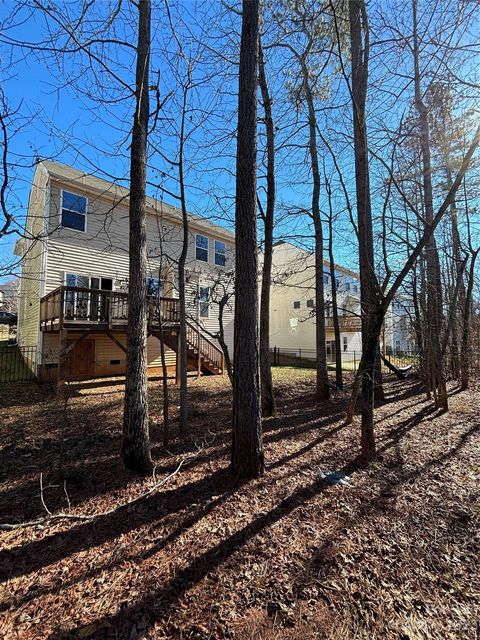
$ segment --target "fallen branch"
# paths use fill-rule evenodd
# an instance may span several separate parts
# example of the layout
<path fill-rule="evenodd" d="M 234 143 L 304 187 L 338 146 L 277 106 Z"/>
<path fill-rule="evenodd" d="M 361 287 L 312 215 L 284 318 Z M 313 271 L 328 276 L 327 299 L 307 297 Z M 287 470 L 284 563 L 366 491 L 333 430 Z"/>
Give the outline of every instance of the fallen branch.
<path fill-rule="evenodd" d="M 42 526 L 53 521 L 63 520 L 90 521 L 97 518 L 106 517 L 140 502 L 151 495 L 179 473 L 180 469 L 186 464 L 199 455 L 203 448 L 199 448 L 194 455 L 188 457 L 181 460 L 176 469 L 161 480 L 157 482 L 147 491 L 139 496 L 108 510 L 88 515 L 82 514 L 74 514 L 62 512 L 57 514 L 52 514 L 46 505 L 43 496 L 43 474 L 40 474 L 40 481 L 41 501 L 43 506 L 47 512 L 47 516 L 30 521 L 19 523 L 0 523 L 0 530 L 12 531 L 17 529 L 29 527 Z M 155 467 L 152 474 L 155 480 Z"/>

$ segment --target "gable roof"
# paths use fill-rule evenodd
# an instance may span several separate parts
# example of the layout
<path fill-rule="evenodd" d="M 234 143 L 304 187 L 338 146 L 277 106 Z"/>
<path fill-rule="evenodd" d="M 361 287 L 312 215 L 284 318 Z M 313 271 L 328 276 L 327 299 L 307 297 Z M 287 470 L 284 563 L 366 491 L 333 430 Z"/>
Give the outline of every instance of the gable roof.
<path fill-rule="evenodd" d="M 40 160 L 37 166 L 37 171 L 41 166 L 51 178 L 67 185 L 71 183 L 72 187 L 80 185 L 86 190 L 98 196 L 103 196 L 115 201 L 123 201 L 128 207 L 129 197 L 129 189 L 109 181 L 64 164 L 46 160 Z M 188 213 L 189 224 L 194 230 L 202 231 L 234 243 L 235 235 L 224 227 L 216 224 L 207 219 L 194 214 Z M 182 213 L 180 209 L 151 197 L 147 195 L 147 213 L 154 215 L 160 214 L 165 218 L 182 225 Z"/>

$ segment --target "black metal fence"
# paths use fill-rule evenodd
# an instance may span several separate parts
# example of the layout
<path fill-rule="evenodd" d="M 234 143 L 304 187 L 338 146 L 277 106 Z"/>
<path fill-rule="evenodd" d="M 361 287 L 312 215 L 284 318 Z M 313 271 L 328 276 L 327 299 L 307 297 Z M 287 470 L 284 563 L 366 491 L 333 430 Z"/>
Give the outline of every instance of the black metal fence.
<path fill-rule="evenodd" d="M 286 349 L 275 347 L 271 351 L 271 362 L 273 366 L 289 366 L 303 368 L 316 368 L 316 351 L 312 349 Z M 400 351 L 386 357 L 395 367 L 402 368 L 412 365 L 415 370 L 418 364 L 418 354 L 413 352 Z M 342 370 L 348 372 L 357 372 L 362 353 L 360 351 L 347 351 L 341 351 L 342 366 Z M 327 352 L 327 365 L 329 369 L 335 370 L 335 355 Z M 382 361 L 382 369 L 386 374 L 390 371 Z"/>
<path fill-rule="evenodd" d="M 31 380 L 35 379 L 35 371 L 37 348 L 34 346 L 21 347 L 14 344 L 0 344 L 0 383 L 18 382 Z"/>

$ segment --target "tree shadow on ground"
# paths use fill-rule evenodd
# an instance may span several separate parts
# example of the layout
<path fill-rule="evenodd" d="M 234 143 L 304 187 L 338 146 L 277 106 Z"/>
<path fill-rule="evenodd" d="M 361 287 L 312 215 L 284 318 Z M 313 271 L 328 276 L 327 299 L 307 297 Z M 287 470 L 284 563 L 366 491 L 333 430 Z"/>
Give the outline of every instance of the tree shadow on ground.
<path fill-rule="evenodd" d="M 184 593 L 204 578 L 212 571 L 237 552 L 250 540 L 267 528 L 293 512 L 297 508 L 303 505 L 306 501 L 323 492 L 331 486 L 324 479 L 319 479 L 306 486 L 302 487 L 283 500 L 275 507 L 269 511 L 260 515 L 251 522 L 202 554 L 186 567 L 178 571 L 173 579 L 160 589 L 156 589 L 135 603 L 122 609 L 118 614 L 94 621 L 100 635 L 93 635 L 89 637 L 105 638 L 107 627 L 115 631 L 115 637 L 126 640 L 132 637 L 132 629 L 137 621 L 141 620 L 142 631 L 147 631 L 160 619 L 166 617 Z M 82 627 L 65 631 L 56 632 L 50 636 L 50 640 L 63 640 L 82 636 Z M 364 466 L 358 458 L 343 468 L 344 473 L 350 474 Z"/>

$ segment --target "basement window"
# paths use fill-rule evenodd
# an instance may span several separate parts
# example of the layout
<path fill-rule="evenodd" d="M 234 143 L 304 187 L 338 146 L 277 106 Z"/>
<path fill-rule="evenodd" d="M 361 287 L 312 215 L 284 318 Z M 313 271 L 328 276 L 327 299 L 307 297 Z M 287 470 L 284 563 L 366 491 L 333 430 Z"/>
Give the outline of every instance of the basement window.
<path fill-rule="evenodd" d="M 84 232 L 86 231 L 87 198 L 67 191 L 62 191 L 61 223 L 62 227 Z"/>

